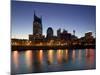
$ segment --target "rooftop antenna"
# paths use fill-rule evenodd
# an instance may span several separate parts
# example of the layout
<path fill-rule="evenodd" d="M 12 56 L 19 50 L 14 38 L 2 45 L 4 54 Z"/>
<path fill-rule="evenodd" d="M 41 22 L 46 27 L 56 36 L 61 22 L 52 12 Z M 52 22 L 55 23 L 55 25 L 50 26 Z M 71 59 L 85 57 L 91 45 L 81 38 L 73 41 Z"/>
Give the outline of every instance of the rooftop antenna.
<path fill-rule="evenodd" d="M 36 16 L 35 13 L 35 9 L 34 12 L 34 16 Z"/>
<path fill-rule="evenodd" d="M 73 35 L 75 35 L 75 30 L 73 30 Z"/>

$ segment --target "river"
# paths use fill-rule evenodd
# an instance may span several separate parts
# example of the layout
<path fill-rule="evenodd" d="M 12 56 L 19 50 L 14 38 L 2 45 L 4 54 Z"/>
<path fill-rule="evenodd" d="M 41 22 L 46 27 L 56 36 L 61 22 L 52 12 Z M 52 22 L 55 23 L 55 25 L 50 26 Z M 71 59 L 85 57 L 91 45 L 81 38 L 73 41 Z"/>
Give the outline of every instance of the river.
<path fill-rule="evenodd" d="M 11 73 L 14 74 L 20 74 L 35 73 L 49 72 L 66 71 L 79 70 L 94 69 L 96 68 L 96 53 L 95 49 L 79 49 L 67 50 L 69 49 L 61 50 L 63 49 L 54 50 L 50 49 L 52 50 L 34 50 L 18 51 L 16 50 L 11 52 Z"/>

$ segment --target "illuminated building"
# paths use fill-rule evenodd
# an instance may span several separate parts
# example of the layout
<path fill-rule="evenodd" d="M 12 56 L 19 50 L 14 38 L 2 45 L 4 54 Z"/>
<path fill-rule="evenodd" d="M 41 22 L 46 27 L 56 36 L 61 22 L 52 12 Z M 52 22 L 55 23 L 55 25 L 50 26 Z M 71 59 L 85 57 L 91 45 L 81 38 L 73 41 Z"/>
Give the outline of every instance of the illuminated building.
<path fill-rule="evenodd" d="M 35 15 L 35 14 L 34 12 L 34 16 L 33 27 L 33 35 L 42 35 L 42 17 L 40 18 Z"/>
<path fill-rule="evenodd" d="M 88 38 L 92 38 L 92 32 L 87 32 L 86 34 L 85 32 L 85 37 Z"/>
<path fill-rule="evenodd" d="M 36 15 L 34 12 L 34 16 L 33 27 L 33 34 L 31 35 L 29 35 L 29 40 L 33 41 L 36 40 L 43 40 L 44 38 L 44 36 L 42 34 L 43 29 L 42 26 L 42 17 L 40 18 L 37 16 Z"/>
<path fill-rule="evenodd" d="M 66 40 L 70 40 L 71 38 L 71 33 L 69 33 L 64 29 L 62 33 L 60 35 L 61 37 L 59 38 Z"/>

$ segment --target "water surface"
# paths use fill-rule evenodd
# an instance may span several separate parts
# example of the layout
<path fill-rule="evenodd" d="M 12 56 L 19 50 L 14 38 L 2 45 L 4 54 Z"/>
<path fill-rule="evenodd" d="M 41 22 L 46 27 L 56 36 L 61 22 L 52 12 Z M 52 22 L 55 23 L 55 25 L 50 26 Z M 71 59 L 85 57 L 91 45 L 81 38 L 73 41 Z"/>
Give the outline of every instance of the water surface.
<path fill-rule="evenodd" d="M 95 69 L 96 68 L 95 65 L 96 67 L 95 63 L 96 65 L 95 53 L 95 49 L 85 49 L 69 50 L 67 49 L 63 50 L 59 49 L 57 50 L 33 50 L 19 51 L 15 50 L 17 51 L 12 51 L 11 60 L 11 70 L 12 74 L 19 74 L 32 73 L 47 72 L 63 71 L 79 70 L 91 69 Z"/>

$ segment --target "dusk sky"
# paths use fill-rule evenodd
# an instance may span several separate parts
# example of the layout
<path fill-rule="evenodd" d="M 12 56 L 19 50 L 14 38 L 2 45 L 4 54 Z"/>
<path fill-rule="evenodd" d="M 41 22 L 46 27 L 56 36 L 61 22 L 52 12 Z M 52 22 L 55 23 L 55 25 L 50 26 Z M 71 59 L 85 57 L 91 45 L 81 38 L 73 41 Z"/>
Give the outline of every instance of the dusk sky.
<path fill-rule="evenodd" d="M 42 16 L 43 33 L 45 36 L 46 34 L 46 32 L 48 27 L 52 27 L 54 31 L 54 35 L 56 35 L 57 29 L 61 28 L 61 30 L 66 29 L 69 33 L 73 33 L 73 30 L 76 30 L 76 36 L 80 37 L 84 36 L 85 33 L 89 31 L 92 31 L 93 32 L 93 36 L 95 36 L 96 30 L 95 31 L 96 27 L 96 7 L 94 6 L 90 6 L 76 5 L 60 4 L 53 4 L 55 3 L 51 4 L 43 3 L 30 2 L 16 1 L 12 1 L 11 4 L 11 27 L 12 37 L 15 38 L 23 38 L 28 39 L 28 35 L 33 33 L 32 30 L 34 18 L 34 10 L 36 14 L 36 15 L 40 17 Z"/>

